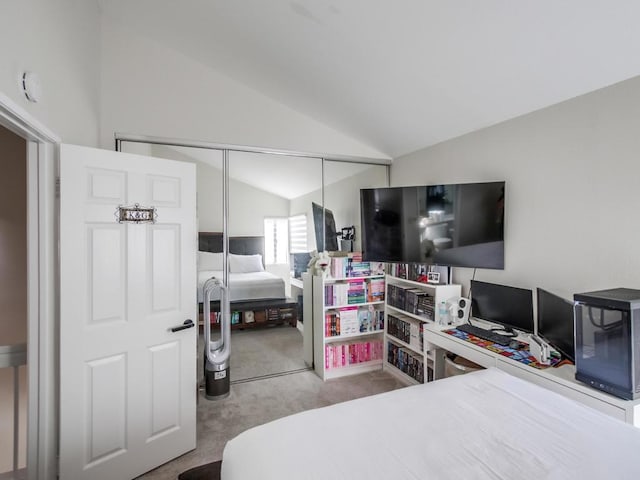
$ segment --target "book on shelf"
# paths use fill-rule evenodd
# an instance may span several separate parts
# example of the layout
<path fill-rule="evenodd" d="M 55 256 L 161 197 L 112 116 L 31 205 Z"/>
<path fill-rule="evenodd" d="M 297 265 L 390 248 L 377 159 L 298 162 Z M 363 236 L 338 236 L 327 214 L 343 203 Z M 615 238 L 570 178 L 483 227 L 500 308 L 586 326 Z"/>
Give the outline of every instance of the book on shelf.
<path fill-rule="evenodd" d="M 404 287 L 397 285 L 389 284 L 388 289 L 388 294 L 387 303 L 393 307 L 398 308 L 412 314 L 417 315 L 429 320 L 433 320 L 434 316 L 434 297 L 427 292 L 418 288 L 408 287 Z"/>
<path fill-rule="evenodd" d="M 388 342 L 387 347 L 387 362 L 406 374 L 420 383 L 424 383 L 424 363 L 423 359 L 418 357 L 414 354 L 405 348 L 394 344 L 392 342 Z"/>
<path fill-rule="evenodd" d="M 348 279 L 342 283 L 332 283 L 324 285 L 324 292 L 325 306 L 351 305 L 372 302 L 384 301 L 385 295 L 385 283 L 384 278 L 370 278 L 366 279 L 360 278 L 355 279 Z"/>
<path fill-rule="evenodd" d="M 375 308 L 371 305 L 367 306 L 362 306 L 344 307 L 334 311 L 329 311 L 325 312 L 324 321 L 324 331 L 325 337 L 334 337 L 342 335 L 382 331 L 384 327 L 384 310 L 381 308 Z"/>
<path fill-rule="evenodd" d="M 407 320 L 399 318 L 394 315 L 388 315 L 387 322 L 387 333 L 391 336 L 406 343 L 416 350 L 421 352 L 423 348 L 423 336 L 424 324 L 418 320 Z"/>
<path fill-rule="evenodd" d="M 345 255 L 331 256 L 330 273 L 333 278 L 338 278 L 361 277 L 373 275 L 380 275 L 384 274 L 385 264 L 378 262 L 373 263 L 362 261 L 362 252 L 352 252 Z"/>
<path fill-rule="evenodd" d="M 365 295 L 365 281 L 361 279 L 356 280 L 347 280 L 347 304 L 353 304 L 364 303 L 366 298 Z"/>
<path fill-rule="evenodd" d="M 348 307 L 346 308 L 341 308 L 338 312 L 340 324 L 340 330 L 341 334 L 351 334 L 359 332 L 358 319 L 358 307 Z"/>
<path fill-rule="evenodd" d="M 385 282 L 384 278 L 373 278 L 368 281 L 366 285 L 367 288 L 366 292 L 367 296 L 367 302 L 384 301 L 385 295 Z"/>
<path fill-rule="evenodd" d="M 371 332 L 384 330 L 384 310 L 375 308 L 371 305 L 367 308 L 363 308 L 359 309 L 358 314 L 359 332 Z"/>
<path fill-rule="evenodd" d="M 325 369 L 330 369 L 339 368 L 382 359 L 383 345 L 381 340 L 366 340 L 368 341 L 334 343 L 325 345 Z"/>
<path fill-rule="evenodd" d="M 325 337 L 331 337 L 340 335 L 340 319 L 337 312 L 325 312 Z"/>

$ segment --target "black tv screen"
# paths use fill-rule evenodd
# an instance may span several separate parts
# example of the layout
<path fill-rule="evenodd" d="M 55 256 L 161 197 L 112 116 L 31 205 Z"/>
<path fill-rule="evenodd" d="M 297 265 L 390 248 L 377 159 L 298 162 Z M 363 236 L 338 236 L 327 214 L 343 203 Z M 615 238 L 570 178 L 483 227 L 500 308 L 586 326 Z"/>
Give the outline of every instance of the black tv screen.
<path fill-rule="evenodd" d="M 432 264 L 449 266 L 500 269 L 504 269 L 504 229 L 505 181 L 496 182 L 360 189 L 363 261 Z"/>
<path fill-rule="evenodd" d="M 573 362 L 575 361 L 574 318 L 573 302 L 557 296 L 538 287 L 537 294 L 538 335 L 548 342 L 551 346 L 558 350 L 563 356 Z"/>
<path fill-rule="evenodd" d="M 312 201 L 312 207 L 317 251 L 338 251 L 338 234 L 336 228 L 334 216 L 332 211 L 319 205 Z"/>

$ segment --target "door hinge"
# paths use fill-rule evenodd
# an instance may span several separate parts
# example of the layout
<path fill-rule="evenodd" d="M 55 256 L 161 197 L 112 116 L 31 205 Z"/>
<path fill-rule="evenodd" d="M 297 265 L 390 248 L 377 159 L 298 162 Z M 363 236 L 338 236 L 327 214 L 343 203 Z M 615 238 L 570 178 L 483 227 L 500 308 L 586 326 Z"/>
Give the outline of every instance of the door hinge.
<path fill-rule="evenodd" d="M 60 177 L 56 177 L 55 186 L 55 198 L 59 199 L 60 197 L 60 188 L 61 182 Z"/>

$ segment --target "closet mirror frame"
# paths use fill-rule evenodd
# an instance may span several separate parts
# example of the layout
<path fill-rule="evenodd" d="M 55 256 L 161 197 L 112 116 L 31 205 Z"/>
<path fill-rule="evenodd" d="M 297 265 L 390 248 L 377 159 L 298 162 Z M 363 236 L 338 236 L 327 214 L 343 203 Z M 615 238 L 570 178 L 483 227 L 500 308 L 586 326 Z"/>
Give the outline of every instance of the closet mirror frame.
<path fill-rule="evenodd" d="M 385 167 L 385 185 L 375 185 L 379 186 L 390 186 L 390 171 L 391 159 L 370 157 L 302 152 L 290 150 L 278 149 L 199 141 L 140 135 L 115 133 L 115 151 L 122 151 L 122 143 L 126 142 L 177 147 L 188 147 L 220 151 L 223 156 L 223 191 L 222 195 L 223 203 L 223 248 L 226 258 L 228 250 L 228 210 L 229 196 L 228 180 L 230 167 L 228 158 L 230 153 L 236 152 L 307 158 L 320 160 L 322 172 L 320 186 L 321 205 L 323 212 L 332 205 L 327 205 L 326 189 L 327 169 L 340 164 L 364 164 L 372 167 L 376 166 Z M 327 238 L 324 230 L 321 238 Z M 374 185 L 365 185 L 360 188 L 366 188 Z M 324 227 L 326 222 L 322 222 Z"/>

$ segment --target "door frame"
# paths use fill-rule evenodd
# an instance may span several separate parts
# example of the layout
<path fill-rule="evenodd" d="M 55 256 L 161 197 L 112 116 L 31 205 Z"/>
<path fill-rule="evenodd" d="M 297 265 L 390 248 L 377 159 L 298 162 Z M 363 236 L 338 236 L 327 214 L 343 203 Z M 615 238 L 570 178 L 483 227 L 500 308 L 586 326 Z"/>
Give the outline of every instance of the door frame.
<path fill-rule="evenodd" d="M 57 162 L 60 138 L 7 96 L 0 92 L 0 125 L 26 140 L 27 180 L 27 353 L 28 374 L 27 437 L 27 470 L 30 478 L 47 479 L 57 477 L 58 410 L 58 355 L 57 246 L 57 211 L 56 190 Z"/>

